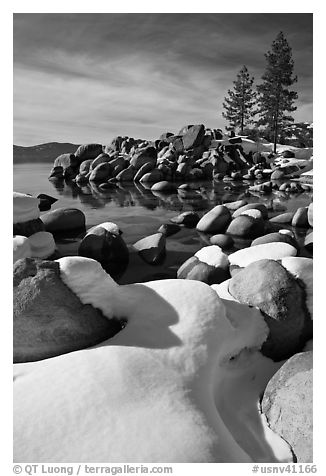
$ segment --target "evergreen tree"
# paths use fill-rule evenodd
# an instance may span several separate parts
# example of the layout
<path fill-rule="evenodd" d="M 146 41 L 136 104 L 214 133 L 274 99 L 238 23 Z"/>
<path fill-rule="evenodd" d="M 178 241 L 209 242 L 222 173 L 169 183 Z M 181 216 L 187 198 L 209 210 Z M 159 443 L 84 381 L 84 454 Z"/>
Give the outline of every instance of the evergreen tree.
<path fill-rule="evenodd" d="M 252 89 L 254 78 L 249 75 L 247 67 L 243 66 L 237 76 L 237 80 L 233 81 L 234 86 L 233 90 L 228 90 L 228 97 L 224 97 L 223 107 L 226 112 L 222 112 L 222 116 L 229 122 L 230 126 L 225 128 L 230 130 L 239 128 L 242 135 L 243 133 L 244 127 L 253 122 L 252 118 L 255 114 L 254 107 L 256 100 L 256 94 Z"/>
<path fill-rule="evenodd" d="M 298 97 L 297 92 L 288 89 L 289 87 L 297 81 L 297 77 L 293 75 L 294 62 L 292 58 L 292 50 L 282 32 L 280 32 L 272 44 L 272 48 L 265 56 L 267 62 L 267 66 L 264 75 L 262 76 L 263 84 L 257 85 L 258 101 L 260 118 L 257 122 L 257 125 L 265 125 L 272 131 L 274 146 L 274 152 L 276 152 L 276 146 L 278 138 L 284 128 L 294 121 L 293 117 L 285 114 L 297 110 L 293 103 Z"/>

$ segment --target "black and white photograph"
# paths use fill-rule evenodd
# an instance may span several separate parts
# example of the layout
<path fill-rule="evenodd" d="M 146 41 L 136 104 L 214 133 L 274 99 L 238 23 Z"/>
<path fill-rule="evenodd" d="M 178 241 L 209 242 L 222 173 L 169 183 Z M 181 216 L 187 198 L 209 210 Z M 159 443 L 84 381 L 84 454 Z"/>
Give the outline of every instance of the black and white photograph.
<path fill-rule="evenodd" d="M 313 9 L 307 2 L 306 11 L 190 12 L 149 12 L 61 11 L 12 11 L 13 32 L 13 378 L 13 471 L 17 474 L 120 474 L 141 473 L 182 474 L 176 463 L 250 463 L 241 475 L 274 472 L 320 473 L 314 454 L 313 382 Z"/>

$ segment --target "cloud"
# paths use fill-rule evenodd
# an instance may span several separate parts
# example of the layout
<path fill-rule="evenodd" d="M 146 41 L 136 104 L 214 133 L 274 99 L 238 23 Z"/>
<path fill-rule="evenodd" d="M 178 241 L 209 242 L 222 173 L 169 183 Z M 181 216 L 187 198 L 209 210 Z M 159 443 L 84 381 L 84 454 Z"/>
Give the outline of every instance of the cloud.
<path fill-rule="evenodd" d="M 310 15 L 245 14 L 14 14 L 14 143 L 28 145 L 50 141 L 68 141 L 77 143 L 95 141 L 104 143 L 116 135 L 127 135 L 152 139 L 156 138 L 164 131 L 176 132 L 186 123 L 203 123 L 209 127 L 224 127 L 224 121 L 221 116 L 223 98 L 242 65 L 246 64 L 258 83 L 265 66 L 264 54 L 282 26 L 292 46 L 299 81 L 296 86 L 299 91 L 298 109 L 296 116 L 303 120 L 312 120 L 312 28 Z"/>

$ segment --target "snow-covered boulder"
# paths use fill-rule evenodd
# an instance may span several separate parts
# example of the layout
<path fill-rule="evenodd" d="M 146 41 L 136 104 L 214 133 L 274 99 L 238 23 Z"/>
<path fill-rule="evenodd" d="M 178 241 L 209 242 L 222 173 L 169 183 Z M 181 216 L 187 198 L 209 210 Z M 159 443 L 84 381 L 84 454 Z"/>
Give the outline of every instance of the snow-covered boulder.
<path fill-rule="evenodd" d="M 279 366 L 261 355 L 258 350 L 266 338 L 268 330 L 260 313 L 246 306 L 239 312 L 238 303 L 223 302 L 214 290 L 204 283 L 188 280 L 168 280 L 119 286 L 104 272 L 99 263 L 85 258 L 68 257 L 58 260 L 61 279 L 82 303 L 95 306 L 109 319 L 115 317 L 126 322 L 125 328 L 111 339 L 93 347 L 37 362 L 15 365 L 14 398 L 14 462 L 21 462 L 126 462 L 250 462 L 255 461 L 276 462 L 293 461 L 288 447 L 280 438 L 277 442 L 278 450 L 271 443 L 258 410 L 259 396 Z"/>

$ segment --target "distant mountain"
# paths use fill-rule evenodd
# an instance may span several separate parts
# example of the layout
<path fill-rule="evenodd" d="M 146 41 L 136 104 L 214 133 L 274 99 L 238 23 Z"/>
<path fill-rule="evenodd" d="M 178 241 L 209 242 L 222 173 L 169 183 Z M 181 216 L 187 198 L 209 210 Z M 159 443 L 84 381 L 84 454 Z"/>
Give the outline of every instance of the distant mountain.
<path fill-rule="evenodd" d="M 13 148 L 13 163 L 32 162 L 53 162 L 55 158 L 62 154 L 67 153 L 74 153 L 79 146 L 74 144 L 68 143 L 64 143 L 53 142 L 49 143 L 27 147 L 14 145 Z"/>

